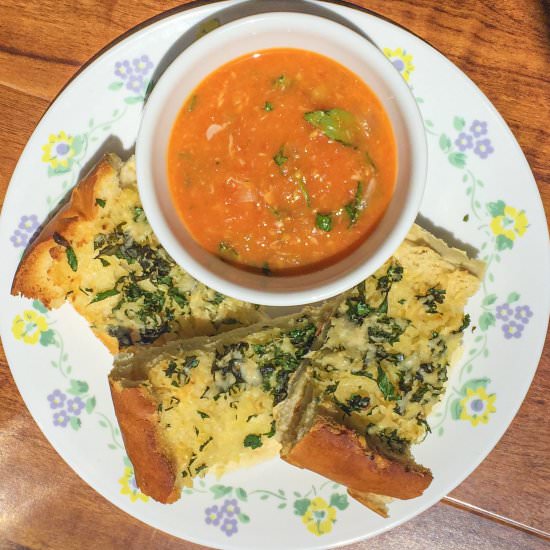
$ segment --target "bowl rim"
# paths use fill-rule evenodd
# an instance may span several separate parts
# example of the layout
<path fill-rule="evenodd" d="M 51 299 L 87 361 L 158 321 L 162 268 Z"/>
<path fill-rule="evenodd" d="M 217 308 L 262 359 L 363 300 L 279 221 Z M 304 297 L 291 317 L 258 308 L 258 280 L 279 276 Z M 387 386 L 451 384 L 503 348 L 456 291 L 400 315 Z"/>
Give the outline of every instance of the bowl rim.
<path fill-rule="evenodd" d="M 136 141 L 136 172 L 139 192 L 145 213 L 157 238 L 178 265 L 199 281 L 217 291 L 234 298 L 267 306 L 295 306 L 308 304 L 328 299 L 348 290 L 375 272 L 395 251 L 404 240 L 418 213 L 426 185 L 427 171 L 427 141 L 420 111 L 409 87 L 378 46 L 367 37 L 344 25 L 320 16 L 295 12 L 274 11 L 244 17 L 225 24 L 202 37 L 179 53 L 159 78 L 145 103 Z M 406 91 L 404 97 L 408 105 L 398 104 L 398 111 L 406 118 L 408 126 L 415 137 L 406 201 L 401 210 L 398 219 L 392 224 L 390 233 L 364 261 L 338 278 L 300 290 L 274 289 L 259 289 L 227 280 L 198 262 L 175 237 L 162 211 L 153 182 L 154 177 L 148 154 L 157 121 L 153 111 L 160 98 L 173 92 L 176 82 L 188 68 L 189 60 L 208 49 L 225 36 L 247 25 L 270 24 L 288 25 L 290 18 L 297 22 L 320 25 L 334 32 L 328 35 L 333 42 L 340 45 L 345 40 L 354 40 L 387 64 L 387 70 L 383 78 L 393 87 L 397 86 Z M 303 280 L 310 274 L 279 277 L 275 279 L 294 281 Z M 240 268 L 224 262 L 228 270 L 247 273 Z M 226 60 L 217 65 L 212 72 L 231 61 Z M 255 275 L 260 280 L 266 280 L 266 275 Z M 339 265 L 347 256 L 328 267 Z M 309 51 L 325 55 L 317 51 L 312 47 Z M 250 53 L 259 50 L 251 47 Z"/>

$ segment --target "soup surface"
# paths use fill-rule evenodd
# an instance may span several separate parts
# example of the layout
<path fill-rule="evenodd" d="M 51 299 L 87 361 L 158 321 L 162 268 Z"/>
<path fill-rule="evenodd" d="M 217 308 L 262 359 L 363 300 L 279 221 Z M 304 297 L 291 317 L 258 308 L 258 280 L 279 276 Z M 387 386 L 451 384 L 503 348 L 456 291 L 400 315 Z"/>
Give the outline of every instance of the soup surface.
<path fill-rule="evenodd" d="M 365 240 L 384 214 L 393 193 L 397 166 L 395 141 L 389 119 L 377 97 L 360 78 L 333 60 L 308 51 L 292 49 L 270 49 L 247 55 L 224 65 L 201 82 L 184 104 L 173 126 L 167 157 L 170 190 L 180 216 L 195 240 L 207 250 L 236 265 L 268 274 L 287 275 L 306 273 L 335 262 L 351 252 Z"/>

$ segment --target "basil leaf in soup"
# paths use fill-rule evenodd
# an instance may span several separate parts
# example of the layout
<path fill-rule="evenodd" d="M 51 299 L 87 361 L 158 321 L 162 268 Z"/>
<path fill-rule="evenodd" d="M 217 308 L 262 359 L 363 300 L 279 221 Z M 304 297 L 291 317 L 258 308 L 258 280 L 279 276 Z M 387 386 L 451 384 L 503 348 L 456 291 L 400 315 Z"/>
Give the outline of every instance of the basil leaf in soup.
<path fill-rule="evenodd" d="M 345 205 L 344 209 L 346 213 L 349 218 L 349 228 L 356 223 L 361 213 L 365 206 L 365 203 L 362 198 L 363 193 L 363 189 L 362 182 L 358 181 L 357 187 L 354 199 Z"/>
<path fill-rule="evenodd" d="M 284 155 L 284 145 L 283 147 L 282 145 L 273 158 L 274 162 L 280 167 L 288 161 L 288 157 Z"/>
<path fill-rule="evenodd" d="M 331 231 L 332 227 L 332 217 L 331 213 L 324 214 L 320 213 L 316 213 L 316 226 L 323 231 L 327 232 Z"/>
<path fill-rule="evenodd" d="M 330 139 L 338 142 L 346 146 L 356 147 L 355 143 L 359 129 L 355 116 L 351 113 L 342 109 L 336 108 L 328 110 L 321 110 L 308 112 L 304 114 L 304 119 L 310 124 L 321 131 Z"/>

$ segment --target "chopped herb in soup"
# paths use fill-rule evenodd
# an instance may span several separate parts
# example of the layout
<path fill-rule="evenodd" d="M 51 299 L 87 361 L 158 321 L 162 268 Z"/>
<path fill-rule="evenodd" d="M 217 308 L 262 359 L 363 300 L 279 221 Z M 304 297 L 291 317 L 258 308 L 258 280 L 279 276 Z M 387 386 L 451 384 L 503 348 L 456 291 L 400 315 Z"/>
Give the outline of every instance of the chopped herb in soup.
<path fill-rule="evenodd" d="M 208 251 L 233 264 L 271 276 L 291 275 L 309 272 L 337 261 L 355 249 L 368 237 L 382 217 L 391 199 L 397 171 L 396 145 L 389 119 L 380 101 L 369 87 L 353 73 L 333 60 L 308 51 L 289 49 L 271 49 L 247 55 L 224 65 L 201 82 L 185 102 L 174 124 L 168 150 L 168 168 L 171 193 L 181 219 L 196 241 Z"/>

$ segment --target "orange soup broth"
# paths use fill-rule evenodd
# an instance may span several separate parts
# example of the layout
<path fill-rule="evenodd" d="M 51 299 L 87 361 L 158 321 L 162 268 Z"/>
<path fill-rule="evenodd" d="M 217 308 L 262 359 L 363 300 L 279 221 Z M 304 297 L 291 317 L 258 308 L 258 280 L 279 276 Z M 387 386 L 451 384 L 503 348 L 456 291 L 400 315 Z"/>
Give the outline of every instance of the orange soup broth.
<path fill-rule="evenodd" d="M 173 127 L 167 158 L 170 190 L 180 216 L 195 240 L 208 251 L 246 269 L 257 269 L 268 274 L 283 275 L 302 274 L 336 262 L 359 246 L 380 221 L 391 199 L 397 171 L 396 146 L 390 122 L 379 100 L 369 87 L 353 73 L 334 61 L 312 52 L 289 49 L 273 49 L 250 54 L 226 64 L 203 80 L 182 107 Z M 343 109 L 353 117 L 352 143 L 344 144 L 333 139 L 305 118 L 306 113 Z"/>

